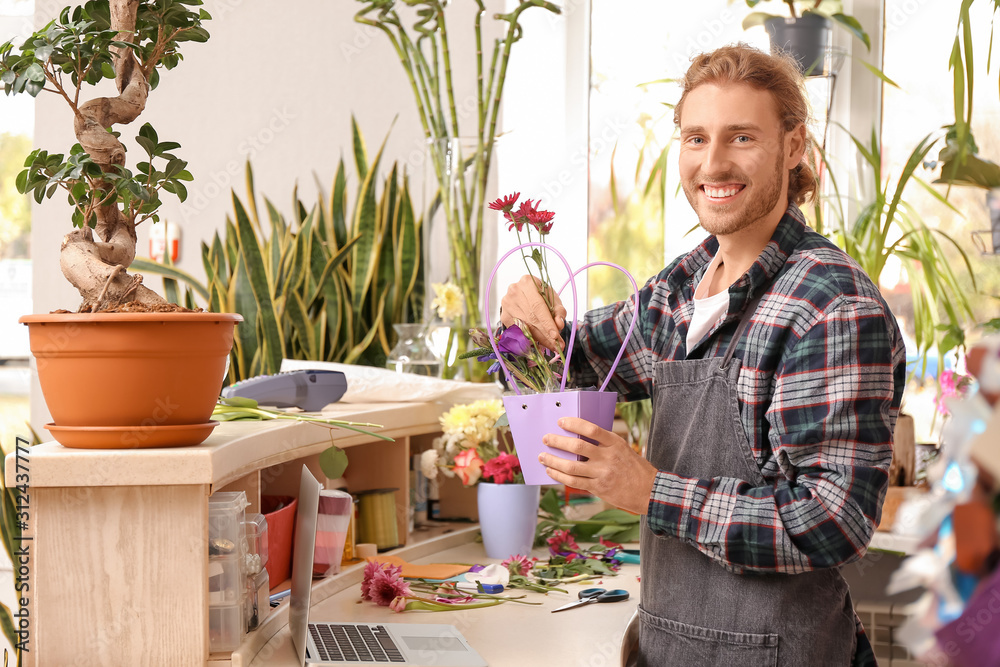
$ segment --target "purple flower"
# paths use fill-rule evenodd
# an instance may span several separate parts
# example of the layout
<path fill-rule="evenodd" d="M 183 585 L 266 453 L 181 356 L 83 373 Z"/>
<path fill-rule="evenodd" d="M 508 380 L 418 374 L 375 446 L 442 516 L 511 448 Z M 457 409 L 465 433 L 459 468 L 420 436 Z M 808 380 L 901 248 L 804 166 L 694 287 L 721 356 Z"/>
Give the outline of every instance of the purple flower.
<path fill-rule="evenodd" d="M 524 334 L 520 327 L 516 325 L 512 325 L 503 331 L 497 342 L 497 348 L 502 353 L 512 354 L 518 356 L 524 356 L 531 348 L 531 343 Z"/>

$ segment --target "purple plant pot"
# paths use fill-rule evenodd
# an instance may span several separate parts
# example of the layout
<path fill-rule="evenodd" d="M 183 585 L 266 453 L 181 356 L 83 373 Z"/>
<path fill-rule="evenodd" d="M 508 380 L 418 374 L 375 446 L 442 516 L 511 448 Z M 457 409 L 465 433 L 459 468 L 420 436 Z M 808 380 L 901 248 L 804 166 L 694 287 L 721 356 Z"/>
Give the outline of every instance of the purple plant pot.
<path fill-rule="evenodd" d="M 579 460 L 577 456 L 565 451 L 545 446 L 542 442 L 543 436 L 550 433 L 572 437 L 581 437 L 557 427 L 557 421 L 562 417 L 576 417 L 583 418 L 607 430 L 612 430 L 617 393 L 602 391 L 567 391 L 556 393 L 513 395 L 504 396 L 503 400 L 516 450 L 526 484 L 548 484 L 557 483 L 547 474 L 544 466 L 538 461 L 538 457 L 543 451 L 567 460 Z"/>

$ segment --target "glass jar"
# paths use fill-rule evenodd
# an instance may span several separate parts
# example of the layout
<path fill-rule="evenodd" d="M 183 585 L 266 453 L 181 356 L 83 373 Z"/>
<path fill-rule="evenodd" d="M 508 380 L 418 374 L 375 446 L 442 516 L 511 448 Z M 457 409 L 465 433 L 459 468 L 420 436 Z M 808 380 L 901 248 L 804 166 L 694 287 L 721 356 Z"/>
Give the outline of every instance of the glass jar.
<path fill-rule="evenodd" d="M 399 340 L 387 358 L 386 367 L 391 370 L 432 377 L 440 377 L 442 365 L 440 360 L 428 344 L 427 335 L 427 324 L 394 324 L 393 327 L 397 334 Z"/>

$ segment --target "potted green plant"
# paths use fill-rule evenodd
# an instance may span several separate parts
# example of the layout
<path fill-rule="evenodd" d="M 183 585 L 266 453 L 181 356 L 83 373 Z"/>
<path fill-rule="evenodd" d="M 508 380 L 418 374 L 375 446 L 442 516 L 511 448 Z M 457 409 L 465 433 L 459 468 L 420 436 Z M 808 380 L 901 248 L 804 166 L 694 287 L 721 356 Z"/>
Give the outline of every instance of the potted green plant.
<path fill-rule="evenodd" d="M 768 3 L 783 5 L 787 8 L 787 15 L 756 11 L 748 15 L 742 23 L 744 29 L 763 24 L 769 36 L 772 52 L 780 50 L 787 52 L 795 58 L 803 72 L 808 74 L 824 74 L 823 62 L 824 56 L 830 45 L 830 36 L 833 23 L 840 25 L 864 43 L 867 50 L 871 48 L 870 38 L 856 18 L 842 13 L 842 0 L 745 0 L 750 9 Z"/>
<path fill-rule="evenodd" d="M 63 98 L 72 111 L 77 142 L 65 155 L 37 148 L 28 157 L 16 183 L 19 192 L 32 194 L 38 203 L 64 190 L 71 207 L 72 230 L 61 239 L 60 269 L 83 297 L 78 311 L 25 316 L 42 390 L 55 423 L 46 427 L 65 445 L 89 447 L 133 447 L 200 443 L 217 424 L 210 419 L 221 385 L 238 315 L 192 312 L 177 308 L 142 284 L 142 276 L 127 273 L 136 253 L 136 227 L 144 221 L 157 221 L 161 191 L 172 193 L 183 201 L 190 176 L 186 163 L 172 153 L 180 144 L 161 140 L 149 123 L 140 127 L 136 141 L 146 155 L 132 170 L 126 167 L 126 150 L 113 126 L 132 123 L 143 110 L 149 91 L 157 86 L 160 69 L 171 69 L 181 62 L 180 43 L 187 41 L 204 42 L 209 35 L 201 23 L 210 18 L 199 0 L 114 0 L 65 9 L 16 49 L 10 41 L 0 46 L 0 76 L 6 95 L 47 92 Z M 81 101 L 82 88 L 99 84 L 104 79 L 114 79 L 118 95 Z"/>

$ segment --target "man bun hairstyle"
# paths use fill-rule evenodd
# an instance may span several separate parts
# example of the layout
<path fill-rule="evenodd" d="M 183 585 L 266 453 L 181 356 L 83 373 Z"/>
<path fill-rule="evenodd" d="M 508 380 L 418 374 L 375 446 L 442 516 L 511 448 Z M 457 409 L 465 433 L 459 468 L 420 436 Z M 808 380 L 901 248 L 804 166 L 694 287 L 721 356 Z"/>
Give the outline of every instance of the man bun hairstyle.
<path fill-rule="evenodd" d="M 805 93 L 803 77 L 795 61 L 790 56 L 768 54 L 746 44 L 740 43 L 695 56 L 689 68 L 681 80 L 682 94 L 674 109 L 674 123 L 679 126 L 682 109 L 688 93 L 702 84 L 745 84 L 754 89 L 769 92 L 775 104 L 784 132 L 790 132 L 800 125 L 806 125 L 809 119 L 809 104 Z M 807 130 L 804 156 L 799 165 L 789 171 L 788 201 L 799 206 L 814 199 L 817 191 L 817 179 L 809 160 L 813 152 L 813 142 Z"/>

